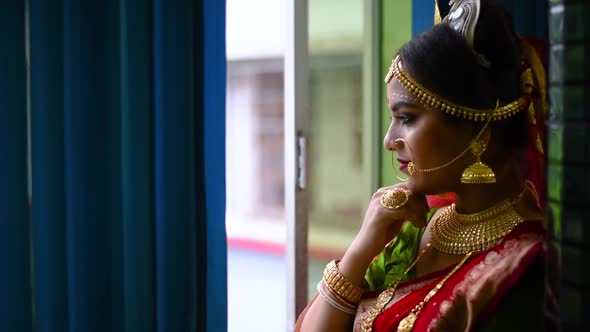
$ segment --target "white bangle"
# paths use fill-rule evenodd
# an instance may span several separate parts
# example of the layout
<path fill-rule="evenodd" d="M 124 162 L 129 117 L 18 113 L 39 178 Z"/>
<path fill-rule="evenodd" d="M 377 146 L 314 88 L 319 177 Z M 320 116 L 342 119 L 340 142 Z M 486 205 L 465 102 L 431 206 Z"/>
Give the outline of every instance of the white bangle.
<path fill-rule="evenodd" d="M 318 283 L 317 288 L 317 290 L 321 297 L 330 305 L 336 309 L 343 312 L 351 315 L 355 315 L 356 313 L 356 309 L 353 309 L 341 303 L 328 292 L 325 290 L 323 285 L 324 281 L 322 280 Z"/>

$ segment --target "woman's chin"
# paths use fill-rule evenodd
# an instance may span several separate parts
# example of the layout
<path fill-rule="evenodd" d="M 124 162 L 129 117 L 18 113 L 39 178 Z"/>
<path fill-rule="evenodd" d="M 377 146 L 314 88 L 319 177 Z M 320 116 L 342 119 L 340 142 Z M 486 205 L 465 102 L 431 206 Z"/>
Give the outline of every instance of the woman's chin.
<path fill-rule="evenodd" d="M 414 176 L 410 177 L 408 181 L 406 183 L 407 189 L 408 189 L 414 194 L 423 195 L 427 195 L 429 191 L 430 192 L 432 188 L 429 188 L 427 184 L 422 181 L 422 179 L 418 178 L 417 178 L 414 173 Z"/>
<path fill-rule="evenodd" d="M 406 187 L 413 193 L 419 193 L 419 189 L 420 189 L 416 182 L 414 178 L 410 177 L 405 183 Z"/>

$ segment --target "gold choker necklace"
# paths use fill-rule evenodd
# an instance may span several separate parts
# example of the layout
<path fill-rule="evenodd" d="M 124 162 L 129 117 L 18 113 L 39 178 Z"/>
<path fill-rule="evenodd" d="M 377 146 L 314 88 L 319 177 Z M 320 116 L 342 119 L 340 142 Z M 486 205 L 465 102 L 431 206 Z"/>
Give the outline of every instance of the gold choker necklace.
<path fill-rule="evenodd" d="M 522 194 L 515 199 L 506 200 L 505 202 L 480 212 L 473 214 L 464 215 L 456 212 L 455 203 L 445 209 L 434 222 L 431 229 L 431 240 L 433 247 L 443 252 L 453 254 L 459 254 L 463 255 L 472 252 L 479 252 L 490 248 L 496 244 L 516 226 L 525 220 L 514 210 L 514 205 L 522 196 Z"/>

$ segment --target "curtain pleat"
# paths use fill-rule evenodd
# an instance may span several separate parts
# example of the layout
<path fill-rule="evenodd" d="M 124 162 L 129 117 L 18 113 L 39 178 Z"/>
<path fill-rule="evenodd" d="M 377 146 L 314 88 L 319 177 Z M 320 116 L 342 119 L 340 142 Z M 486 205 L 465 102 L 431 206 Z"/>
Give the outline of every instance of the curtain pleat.
<path fill-rule="evenodd" d="M 32 287 L 30 275 L 30 224 L 28 206 L 27 163 L 27 115 L 26 92 L 25 33 L 25 14 L 23 1 L 0 1 L 0 42 L 3 46 L 0 55 L 0 225 L 0 316 L 0 331 L 31 331 L 32 297 L 31 291 Z"/>
<path fill-rule="evenodd" d="M 120 6 L 121 34 L 120 42 L 121 58 L 121 71 L 122 153 L 123 237 L 124 276 L 125 297 L 124 301 L 125 319 L 125 331 L 140 332 L 148 332 L 155 331 L 154 269 L 154 172 L 153 131 L 154 127 L 152 93 L 153 89 L 152 50 L 152 4 L 147 0 L 122 0 Z"/>
<path fill-rule="evenodd" d="M 196 237 L 195 219 L 197 206 L 194 182 L 195 176 L 203 176 L 195 174 L 194 144 L 197 137 L 194 128 L 195 117 L 194 86 L 194 59 L 192 1 L 186 0 L 173 1 L 163 0 L 154 0 L 154 108 L 155 124 L 154 133 L 155 155 L 155 219 L 156 239 L 155 243 L 156 261 L 156 313 L 158 331 L 171 331 L 194 330 L 197 310 L 196 306 L 197 278 L 193 266 L 196 259 L 195 243 Z"/>
<path fill-rule="evenodd" d="M 114 1 L 86 1 L 64 0 L 64 97 L 65 181 L 69 322 L 71 331 L 123 331 L 122 318 L 122 281 L 121 237 L 122 229 L 121 192 L 121 119 L 120 115 L 118 7 Z"/>
<path fill-rule="evenodd" d="M 42 332 L 57 332 L 68 331 L 67 271 L 66 254 L 65 191 L 64 148 L 63 76 L 63 9 L 61 1 L 53 1 L 52 5 L 45 0 L 30 0 L 29 5 L 29 30 L 31 47 L 30 62 L 30 84 L 31 94 L 30 101 L 32 189 L 32 237 L 34 281 L 35 331 Z"/>

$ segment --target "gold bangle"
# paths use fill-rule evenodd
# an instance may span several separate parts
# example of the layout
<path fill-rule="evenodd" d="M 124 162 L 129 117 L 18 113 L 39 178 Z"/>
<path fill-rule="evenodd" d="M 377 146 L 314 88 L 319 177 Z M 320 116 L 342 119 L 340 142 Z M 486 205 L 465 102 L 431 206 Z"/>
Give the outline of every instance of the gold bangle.
<path fill-rule="evenodd" d="M 363 291 L 361 287 L 354 285 L 347 280 L 340 272 L 338 268 L 339 260 L 334 260 L 328 263 L 323 273 L 323 279 L 325 286 L 330 288 L 333 292 L 348 302 L 352 304 L 358 304 L 362 295 Z"/>

